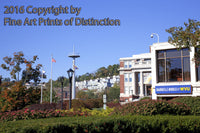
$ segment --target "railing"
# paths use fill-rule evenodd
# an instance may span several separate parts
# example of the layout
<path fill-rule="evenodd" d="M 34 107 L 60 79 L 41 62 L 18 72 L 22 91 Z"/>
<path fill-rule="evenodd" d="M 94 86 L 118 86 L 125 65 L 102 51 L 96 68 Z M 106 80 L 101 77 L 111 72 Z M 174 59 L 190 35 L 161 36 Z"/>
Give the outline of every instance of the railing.
<path fill-rule="evenodd" d="M 139 62 L 134 62 L 133 65 L 138 65 L 147 64 L 151 64 L 151 61 L 141 61 Z"/>
<path fill-rule="evenodd" d="M 133 62 L 130 68 L 130 65 L 129 67 L 125 67 L 124 65 L 124 67 L 120 67 L 120 69 L 130 69 L 136 67 L 143 67 L 148 66 L 148 68 L 151 64 L 151 61 L 141 61 L 137 62 Z"/>

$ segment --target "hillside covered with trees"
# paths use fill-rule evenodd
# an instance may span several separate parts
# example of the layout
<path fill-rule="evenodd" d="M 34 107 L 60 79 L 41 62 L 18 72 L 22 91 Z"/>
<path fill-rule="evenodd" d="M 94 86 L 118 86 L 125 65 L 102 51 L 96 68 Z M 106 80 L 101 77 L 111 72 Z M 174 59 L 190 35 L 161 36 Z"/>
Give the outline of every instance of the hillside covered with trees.
<path fill-rule="evenodd" d="M 119 70 L 118 72 L 119 66 L 119 64 L 113 64 L 115 65 L 110 65 L 106 68 L 107 67 L 100 67 L 98 70 L 93 73 L 86 73 L 77 77 L 76 76 L 76 81 L 90 80 L 91 79 L 102 78 L 115 75 L 119 75 Z"/>

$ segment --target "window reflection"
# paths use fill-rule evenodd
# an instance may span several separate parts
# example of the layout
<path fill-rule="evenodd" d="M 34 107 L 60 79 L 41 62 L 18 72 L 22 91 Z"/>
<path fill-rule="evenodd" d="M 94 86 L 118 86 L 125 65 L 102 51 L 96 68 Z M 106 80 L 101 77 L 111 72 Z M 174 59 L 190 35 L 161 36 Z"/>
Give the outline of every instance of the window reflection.
<path fill-rule="evenodd" d="M 171 59 L 167 59 L 166 62 L 167 79 L 168 82 L 173 81 L 182 81 L 182 71 L 181 62 L 181 58 L 169 58 Z"/>
<path fill-rule="evenodd" d="M 185 48 L 184 49 L 178 50 L 174 49 L 170 50 L 166 50 L 158 51 L 157 54 L 157 59 L 158 77 L 158 82 L 162 82 L 185 81 L 190 81 L 190 62 L 189 49 Z"/>
<path fill-rule="evenodd" d="M 158 81 L 160 82 L 164 82 L 165 80 L 165 60 L 163 59 L 159 59 L 158 62 Z"/>
<path fill-rule="evenodd" d="M 183 60 L 183 73 L 184 81 L 190 81 L 190 58 L 188 57 L 184 57 Z"/>

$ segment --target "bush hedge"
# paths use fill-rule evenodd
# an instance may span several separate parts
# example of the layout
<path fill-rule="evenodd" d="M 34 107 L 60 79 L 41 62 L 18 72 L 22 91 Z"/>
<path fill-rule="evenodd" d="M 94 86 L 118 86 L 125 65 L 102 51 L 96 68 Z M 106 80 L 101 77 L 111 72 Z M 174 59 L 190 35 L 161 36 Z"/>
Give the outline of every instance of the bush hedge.
<path fill-rule="evenodd" d="M 144 100 L 136 102 L 126 104 L 115 109 L 115 110 L 114 114 L 121 115 L 129 115 L 127 114 L 136 115 L 151 115 L 164 114 L 181 115 L 189 115 L 191 112 L 189 107 L 185 104 L 168 101 L 156 100 L 151 100 L 145 99 L 147 100 Z"/>
<path fill-rule="evenodd" d="M 86 108 L 90 109 L 95 108 L 99 108 L 103 107 L 103 100 L 101 99 L 96 99 L 80 100 L 75 99 L 73 100 L 72 101 L 72 108 L 75 110 L 82 108 Z M 57 109 L 61 109 L 61 104 L 59 103 L 44 103 L 42 104 L 35 104 L 28 106 L 28 109 L 31 110 L 42 110 L 42 111 L 51 109 L 55 110 Z M 63 102 L 63 109 L 65 110 L 69 109 L 69 100 L 67 100 Z"/>
<path fill-rule="evenodd" d="M 188 105 L 191 109 L 191 113 L 195 115 L 200 115 L 200 97 L 178 97 L 173 99 L 170 101 L 174 102 L 187 104 L 187 107 Z"/>
<path fill-rule="evenodd" d="M 28 89 L 27 90 L 25 86 L 23 86 L 21 82 L 16 82 L 9 88 L 11 89 L 5 88 L 1 91 L 0 96 L 0 112 L 13 111 L 19 110 L 23 108 L 28 105 L 38 103 L 40 98 L 40 89 L 38 88 L 32 88 L 32 87 Z"/>
<path fill-rule="evenodd" d="M 76 110 L 70 109 L 72 110 L 43 110 L 45 111 L 37 110 L 33 110 L 26 109 L 22 110 L 8 112 L 0 113 L 0 122 L 3 121 L 14 121 L 21 120 L 38 119 L 44 118 L 61 117 L 66 117 L 83 116 L 88 116 L 92 114 L 92 113 L 93 112 L 88 109 L 82 109 Z M 102 111 L 100 114 L 103 113 Z"/>
<path fill-rule="evenodd" d="M 73 118 L 68 117 L 54 118 L 45 119 L 31 120 L 11 122 L 1 122 L 0 132 L 19 132 L 23 133 L 32 132 L 40 132 L 44 133 L 55 132 L 60 132 L 81 133 L 112 133 L 110 132 L 117 133 L 121 132 L 140 133 L 151 133 L 160 132 L 164 133 L 175 132 L 180 132 L 185 133 L 192 132 L 196 133 L 200 132 L 200 116 L 175 116 L 165 115 L 161 116 L 157 115 L 155 116 L 120 116 L 98 117 L 71 117 Z"/>
<path fill-rule="evenodd" d="M 108 102 L 107 105 L 109 108 L 117 108 L 121 106 L 122 105 L 118 102 Z"/>

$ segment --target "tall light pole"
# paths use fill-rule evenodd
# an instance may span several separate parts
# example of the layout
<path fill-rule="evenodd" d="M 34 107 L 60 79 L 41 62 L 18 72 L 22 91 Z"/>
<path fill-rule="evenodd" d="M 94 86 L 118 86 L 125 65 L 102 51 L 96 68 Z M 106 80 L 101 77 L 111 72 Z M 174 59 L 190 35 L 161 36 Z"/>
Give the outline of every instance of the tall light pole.
<path fill-rule="evenodd" d="M 71 105 L 72 95 L 72 78 L 74 71 L 70 68 L 67 72 L 68 74 L 70 86 L 69 90 L 70 90 L 69 103 L 69 111 L 71 109 Z"/>
<path fill-rule="evenodd" d="M 76 70 L 75 66 L 76 68 L 75 63 L 75 59 L 80 57 L 80 55 L 79 54 L 75 54 L 74 50 L 74 46 L 73 48 L 73 54 L 72 54 L 67 57 L 73 58 L 73 66 L 72 64 L 73 71 L 72 84 L 72 99 L 75 99 L 76 98 L 76 94 L 75 83 L 75 68 Z"/>
<path fill-rule="evenodd" d="M 151 36 L 152 39 L 154 35 L 156 35 L 158 40 L 157 44 L 158 42 L 159 44 L 159 35 L 156 33 L 152 33 Z"/>

